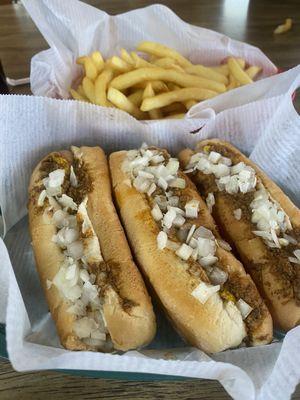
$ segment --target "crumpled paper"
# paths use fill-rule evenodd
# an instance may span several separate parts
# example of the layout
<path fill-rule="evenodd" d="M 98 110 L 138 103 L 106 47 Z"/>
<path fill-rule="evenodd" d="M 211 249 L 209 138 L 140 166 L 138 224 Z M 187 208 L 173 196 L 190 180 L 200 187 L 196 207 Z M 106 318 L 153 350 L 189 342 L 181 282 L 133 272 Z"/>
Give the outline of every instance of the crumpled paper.
<path fill-rule="evenodd" d="M 1 121 L 0 130 L 0 203 L 7 233 L 4 242 L 0 239 L 0 321 L 6 321 L 8 353 L 14 368 L 21 371 L 36 369 L 70 369 L 138 372 L 217 379 L 233 398 L 249 400 L 288 399 L 300 379 L 300 326 L 289 332 L 282 341 L 276 341 L 268 346 L 230 350 L 211 356 L 184 344 L 161 314 L 158 312 L 158 333 L 154 341 L 145 349 L 119 354 L 106 354 L 86 352 L 71 352 L 61 348 L 40 285 L 33 258 L 26 215 L 27 187 L 32 169 L 42 156 L 51 151 L 75 145 L 101 145 L 107 153 L 114 150 L 137 147 L 143 142 L 168 148 L 174 155 L 185 146 L 193 146 L 198 140 L 210 137 L 218 137 L 231 142 L 249 155 L 259 165 L 287 192 L 296 203 L 300 205 L 300 121 L 291 101 L 291 95 L 300 84 L 300 66 L 285 73 L 259 81 L 250 86 L 240 88 L 194 106 L 184 120 L 141 122 L 121 111 L 74 101 L 22 96 L 0 96 Z M 110 17 L 86 5 L 70 0 L 67 5 L 63 2 L 42 0 L 38 2 L 26 0 L 25 5 L 39 26 L 52 48 L 34 57 L 32 64 L 32 87 L 36 94 L 57 97 L 66 97 L 69 83 L 64 79 L 74 79 L 71 70 L 74 57 L 99 47 L 103 31 L 99 31 L 101 24 L 113 33 L 103 55 L 108 55 L 115 51 L 114 35 L 124 38 L 128 15 Z M 165 26 L 162 31 L 167 43 L 171 46 L 175 36 L 177 48 L 188 56 L 198 56 L 191 47 L 202 48 L 198 33 L 206 38 L 205 43 L 214 40 L 218 57 L 212 52 L 208 56 L 213 63 L 229 54 L 244 56 L 250 62 L 263 63 L 266 76 L 274 73 L 274 66 L 255 48 L 229 40 L 221 35 L 187 25 L 163 6 L 153 6 L 130 15 L 136 23 L 120 47 L 146 38 L 160 41 L 153 22 L 165 13 Z M 91 38 L 96 31 L 98 42 L 77 41 L 78 26 L 73 26 L 76 15 L 85 38 Z M 139 15 L 147 12 L 154 17 L 139 31 Z M 65 48 L 70 54 L 69 65 L 64 57 Z M 86 32 L 85 20 L 91 21 L 90 31 Z M 188 47 L 194 37 L 195 43 Z"/>
<path fill-rule="evenodd" d="M 69 0 L 65 2 L 58 0 L 21 0 L 28 12 L 50 46 L 50 49 L 39 53 L 32 58 L 31 69 L 31 89 L 34 94 L 52 97 L 65 98 L 69 97 L 68 91 L 73 81 L 75 81 L 81 73 L 81 68 L 74 62 L 78 56 L 89 54 L 95 50 L 100 50 L 105 58 L 109 57 L 117 53 L 122 47 L 133 51 L 141 40 L 150 40 L 159 42 L 176 49 L 193 62 L 208 65 L 216 65 L 230 55 L 245 58 L 249 64 L 263 67 L 261 78 L 277 73 L 277 69 L 271 61 L 256 47 L 231 39 L 219 33 L 185 23 L 168 8 L 162 5 L 156 5 L 113 16 L 93 7 L 75 0 Z"/>
<path fill-rule="evenodd" d="M 6 248 L 0 241 L 1 279 L 0 303 L 4 305 L 6 298 L 3 289 L 9 284 L 6 320 L 7 334 L 7 345 L 10 359 L 15 369 L 20 370 L 61 368 L 70 369 L 139 372 L 218 379 L 233 398 L 251 400 L 288 399 L 299 380 L 300 346 L 300 326 L 289 332 L 284 339 L 262 347 L 230 350 L 209 357 L 199 350 L 186 346 L 163 317 L 159 315 L 159 329 L 155 340 L 145 349 L 129 352 L 123 355 L 82 352 L 70 352 L 61 348 L 38 279 L 29 238 L 26 213 L 27 187 L 32 169 L 42 156 L 52 150 L 66 148 L 72 144 L 100 145 L 108 152 L 119 149 L 138 147 L 143 141 L 170 149 L 174 155 L 185 146 L 193 146 L 196 141 L 209 137 L 218 137 L 230 141 L 244 151 L 268 173 L 291 197 L 299 206 L 300 200 L 300 167 L 299 162 L 300 140 L 300 119 L 292 105 L 291 92 L 300 84 L 300 66 L 285 73 L 266 79 L 267 83 L 277 85 L 278 93 L 273 97 L 268 97 L 216 113 L 214 104 L 210 102 L 210 108 L 199 112 L 204 118 L 191 118 L 181 121 L 163 121 L 148 123 L 137 121 L 125 113 L 120 114 L 117 110 L 102 109 L 93 105 L 74 101 L 22 96 L 0 96 L 0 108 L 2 112 L 0 131 L 0 145 L 2 156 L 0 160 L 0 204 L 3 211 L 7 232 L 5 239 Z M 227 93 L 228 105 L 233 101 L 234 93 Z"/>

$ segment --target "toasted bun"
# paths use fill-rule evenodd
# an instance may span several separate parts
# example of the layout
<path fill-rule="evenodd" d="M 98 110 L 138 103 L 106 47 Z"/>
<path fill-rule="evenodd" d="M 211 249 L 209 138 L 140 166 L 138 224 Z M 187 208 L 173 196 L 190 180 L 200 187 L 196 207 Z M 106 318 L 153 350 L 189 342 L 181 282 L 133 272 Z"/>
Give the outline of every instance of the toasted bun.
<path fill-rule="evenodd" d="M 110 166 L 114 191 L 116 199 L 127 234 L 139 265 L 155 291 L 168 315 L 179 332 L 190 343 L 208 352 L 216 352 L 238 346 L 246 335 L 245 326 L 240 313 L 232 302 L 224 303 L 218 294 L 211 297 L 206 303 L 202 304 L 190 294 L 199 283 L 199 280 L 186 271 L 190 265 L 181 259 L 170 249 L 158 250 L 157 245 L 157 236 L 159 229 L 151 214 L 151 210 L 146 197 L 128 184 L 128 176 L 122 171 L 122 164 L 126 156 L 126 151 L 113 153 L 110 157 Z M 216 234 L 216 227 L 203 201 L 197 193 L 193 184 L 185 177 L 187 184 L 185 195 L 191 195 L 200 202 L 199 221 L 194 220 L 210 229 Z M 232 269 L 243 275 L 243 279 L 249 280 L 240 263 L 229 253 L 219 248 L 217 254 L 225 270 L 230 262 Z M 269 315 L 264 315 L 266 327 L 261 324 L 261 331 L 263 335 L 267 332 L 271 341 L 272 331 Z M 203 269 L 199 266 L 203 275 L 207 278 Z"/>
<path fill-rule="evenodd" d="M 156 331 L 155 317 L 153 311 L 151 301 L 141 276 L 134 262 L 121 224 L 112 200 L 110 179 L 106 156 L 101 147 L 81 147 L 83 159 L 94 184 L 94 190 L 89 194 L 88 207 L 88 213 L 99 240 L 103 258 L 110 269 L 114 282 L 114 286 L 118 291 L 122 299 L 129 300 L 133 305 L 127 308 L 122 305 L 119 297 L 113 289 L 106 292 L 104 306 L 104 314 L 108 329 L 115 348 L 121 350 L 127 350 L 144 346 L 152 340 Z"/>
<path fill-rule="evenodd" d="M 270 261 L 270 250 L 263 240 L 252 232 L 253 228 L 252 224 L 242 217 L 239 221 L 234 217 L 233 212 L 235 208 L 234 203 L 222 192 L 215 192 L 216 205 L 213 208 L 213 215 L 225 236 L 237 250 L 242 261 L 247 271 L 251 276 L 265 299 L 270 310 L 276 326 L 284 330 L 289 330 L 300 323 L 300 306 L 299 301 L 295 300 L 292 288 L 285 290 L 284 295 L 278 295 L 278 290 L 282 293 L 285 283 L 278 274 L 274 274 L 274 269 L 276 269 L 276 260 Z M 269 192 L 273 199 L 277 201 L 289 217 L 294 228 L 300 229 L 300 211 L 274 182 L 256 165 L 233 146 L 226 142 L 221 141 L 217 139 L 210 139 L 199 142 L 196 149 L 196 152 L 201 150 L 204 146 L 211 145 L 216 145 L 221 146 L 234 156 L 232 157 L 234 164 L 242 161 L 253 168 L 265 187 Z M 179 154 L 179 158 L 183 167 L 187 165 L 191 156 L 194 152 L 186 148 Z M 192 178 L 196 185 L 200 188 L 206 177 L 198 171 Z"/>
<path fill-rule="evenodd" d="M 88 213 L 94 229 L 98 237 L 103 257 L 110 270 L 110 278 L 112 283 L 105 292 L 103 310 L 109 333 L 115 349 L 122 350 L 128 350 L 143 346 L 151 341 L 156 331 L 155 319 L 150 299 L 148 295 L 141 277 L 132 259 L 128 244 L 112 202 L 109 175 L 105 154 L 100 148 L 94 148 L 82 147 L 81 150 L 86 169 L 93 182 L 93 189 L 88 195 Z M 63 254 L 57 245 L 51 240 L 56 231 L 51 219 L 36 209 L 37 193 L 35 189 L 41 182 L 41 173 L 40 169 L 43 159 L 35 169 L 32 175 L 29 188 L 29 214 L 30 230 L 37 267 L 51 313 L 55 322 L 61 342 L 65 347 L 71 350 L 94 350 L 81 341 L 73 332 L 72 328 L 76 316 L 66 311 L 70 304 L 64 300 L 55 286 L 47 287 L 47 280 L 52 280 L 58 271 L 63 260 Z M 73 156 L 71 152 L 64 151 L 57 153 L 72 163 Z"/>
<path fill-rule="evenodd" d="M 29 201 L 28 205 L 29 217 L 29 226 L 36 264 L 42 285 L 44 290 L 51 314 L 55 322 L 58 334 L 62 345 L 68 349 L 73 350 L 88 350 L 89 346 L 84 343 L 74 334 L 72 329 L 75 318 L 73 314 L 66 312 L 69 307 L 69 303 L 62 298 L 57 288 L 53 284 L 48 290 L 47 285 L 48 280 L 52 281 L 59 269 L 64 257 L 60 249 L 51 239 L 56 232 L 56 227 L 52 223 L 50 218 L 48 218 L 47 214 L 43 215 L 43 212 L 37 212 L 36 206 L 37 198 L 37 194 L 35 188 L 39 186 L 42 178 L 40 169 L 43 161 L 49 157 L 50 153 L 37 165 L 32 174 L 29 186 Z M 62 151 L 54 153 L 72 162 L 72 153 L 68 151 Z"/>

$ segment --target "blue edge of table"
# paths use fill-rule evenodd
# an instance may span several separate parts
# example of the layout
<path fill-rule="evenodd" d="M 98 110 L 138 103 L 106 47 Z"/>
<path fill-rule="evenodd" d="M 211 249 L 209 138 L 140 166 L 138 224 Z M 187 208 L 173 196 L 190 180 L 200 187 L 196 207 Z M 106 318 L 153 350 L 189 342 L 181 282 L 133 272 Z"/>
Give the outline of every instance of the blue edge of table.
<path fill-rule="evenodd" d="M 60 372 L 72 375 L 92 377 L 95 378 L 111 379 L 118 380 L 146 381 L 179 380 L 185 380 L 190 378 L 179 377 L 177 376 L 162 375 L 154 374 L 136 373 L 132 373 L 105 371 L 94 371 L 72 370 L 58 370 Z M 0 324 L 0 358 L 8 359 L 8 356 L 6 346 L 5 329 L 5 325 Z"/>

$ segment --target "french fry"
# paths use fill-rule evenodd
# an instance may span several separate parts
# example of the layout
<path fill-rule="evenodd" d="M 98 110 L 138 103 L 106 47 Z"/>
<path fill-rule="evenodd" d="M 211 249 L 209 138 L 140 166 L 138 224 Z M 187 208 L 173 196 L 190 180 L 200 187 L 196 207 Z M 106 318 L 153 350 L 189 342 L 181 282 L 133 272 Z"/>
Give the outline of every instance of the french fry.
<path fill-rule="evenodd" d="M 248 67 L 245 71 L 246 73 L 252 80 L 261 72 L 262 68 L 263 67 L 255 66 L 252 66 Z"/>
<path fill-rule="evenodd" d="M 239 65 L 242 69 L 245 69 L 246 61 L 242 58 L 235 58 L 235 59 Z"/>
<path fill-rule="evenodd" d="M 132 103 L 138 107 L 140 107 L 141 102 L 142 102 L 144 90 L 142 89 L 138 89 L 136 90 L 128 96 L 128 100 L 132 102 Z"/>
<path fill-rule="evenodd" d="M 98 71 L 97 73 L 97 68 L 95 64 L 91 58 L 90 57 L 86 57 L 84 61 L 85 74 L 89 79 L 93 80 L 97 77 Z"/>
<path fill-rule="evenodd" d="M 102 56 L 100 52 L 98 51 L 94 51 L 91 55 L 91 59 L 92 59 L 97 69 L 98 73 L 100 73 L 104 68 L 104 61 Z"/>
<path fill-rule="evenodd" d="M 127 51 L 126 49 L 122 48 L 120 52 L 121 56 L 122 59 L 126 62 L 131 65 L 134 65 L 134 61 L 130 55 Z"/>
<path fill-rule="evenodd" d="M 157 57 L 162 58 L 166 57 L 173 58 L 179 65 L 183 67 L 187 67 L 192 65 L 190 61 L 189 61 L 178 52 L 175 50 L 161 44 L 153 42 L 147 41 L 143 41 L 145 42 L 141 42 L 137 47 L 137 50 L 140 51 L 153 55 Z"/>
<path fill-rule="evenodd" d="M 275 29 L 273 33 L 276 34 L 280 34 L 284 33 L 288 31 L 292 28 L 292 20 L 291 18 L 287 18 L 284 24 L 280 25 Z"/>
<path fill-rule="evenodd" d="M 144 90 L 143 97 L 143 99 L 155 97 L 155 92 L 153 91 L 151 83 L 149 82 Z M 160 109 L 152 109 L 154 110 L 150 110 L 149 113 L 151 119 L 161 119 L 162 117 L 162 113 Z"/>
<path fill-rule="evenodd" d="M 107 106 L 107 98 L 106 94 L 107 88 L 109 83 L 113 77 L 113 71 L 110 69 L 106 69 L 100 74 L 99 74 L 95 81 L 95 104 L 103 106 Z"/>
<path fill-rule="evenodd" d="M 183 119 L 185 117 L 185 113 L 179 113 L 177 114 L 170 114 L 164 117 L 164 119 Z"/>
<path fill-rule="evenodd" d="M 86 102 L 88 101 L 85 97 L 78 93 L 79 92 L 71 88 L 70 91 L 71 96 L 72 94 L 73 99 L 81 101 L 85 101 Z"/>
<path fill-rule="evenodd" d="M 180 66 L 175 63 L 175 60 L 167 57 L 163 58 L 160 58 L 153 62 L 153 64 L 159 67 L 165 68 L 169 68 L 174 69 L 180 72 L 184 72 L 184 69 Z"/>
<path fill-rule="evenodd" d="M 194 65 L 185 69 L 186 72 L 190 74 L 194 74 L 198 76 L 222 83 L 226 85 L 228 84 L 228 79 L 224 75 L 219 73 L 208 67 L 207 67 L 200 65 Z"/>
<path fill-rule="evenodd" d="M 198 101 L 192 100 L 188 100 L 183 103 L 185 106 L 188 111 L 192 106 L 193 106 L 198 103 L 196 102 Z"/>
<path fill-rule="evenodd" d="M 249 83 L 260 73 L 261 68 L 257 66 L 250 66 L 246 68 L 246 61 L 238 57 L 229 57 L 223 65 L 207 67 L 200 64 L 194 65 L 177 51 L 173 49 L 155 42 L 145 41 L 138 45 L 137 50 L 129 53 L 126 49 L 122 48 L 119 56 L 115 55 L 105 61 L 99 51 L 92 52 L 89 56 L 85 55 L 77 58 L 76 62 L 84 67 L 85 76 L 76 90 L 70 88 L 70 94 L 74 99 L 88 101 L 101 106 L 116 107 L 128 112 L 137 118 L 141 119 L 149 117 L 153 119 L 166 118 L 176 118 L 176 115 L 182 115 L 199 101 L 210 98 L 227 91 Z M 141 51 L 149 55 L 146 60 L 139 55 L 136 51 Z"/>
<path fill-rule="evenodd" d="M 145 117 L 145 113 L 144 113 L 129 100 L 128 99 L 123 93 L 116 89 L 112 87 L 111 86 L 108 90 L 107 95 L 108 100 L 118 108 L 122 110 L 127 112 L 133 116 L 138 119 L 144 119 Z"/>
<path fill-rule="evenodd" d="M 194 99 L 199 100 L 205 100 L 216 96 L 219 93 L 206 89 L 202 89 L 197 87 L 195 88 L 186 88 L 177 90 L 170 92 L 157 95 L 153 97 L 144 99 L 141 105 L 140 109 L 143 111 L 149 111 L 153 109 L 163 107 L 171 104 L 175 102 L 182 102 L 188 100 Z"/>
<path fill-rule="evenodd" d="M 77 89 L 76 89 L 79 94 L 83 97 L 85 97 L 85 93 L 83 89 L 82 84 L 78 86 Z"/>
<path fill-rule="evenodd" d="M 152 87 L 155 92 L 165 92 L 169 91 L 167 84 L 162 81 L 158 80 L 153 80 L 152 82 L 151 80 Z M 132 86 L 133 88 L 138 89 L 145 89 L 149 81 L 144 81 Z"/>
<path fill-rule="evenodd" d="M 87 56 L 80 56 L 82 57 L 78 57 L 76 60 L 76 63 L 80 65 L 84 65 L 85 59 L 86 61 Z"/>
<path fill-rule="evenodd" d="M 233 76 L 239 83 L 243 85 L 247 84 L 252 83 L 252 80 L 240 66 L 236 60 L 236 59 L 233 58 L 231 56 L 228 60 L 228 65 L 230 72 Z"/>
<path fill-rule="evenodd" d="M 95 87 L 93 82 L 90 78 L 86 77 L 84 77 L 82 83 L 83 90 L 85 94 L 89 101 L 95 104 Z"/>
<path fill-rule="evenodd" d="M 152 64 L 153 63 L 158 59 L 156 56 L 152 55 L 150 55 L 149 60 Z"/>
<path fill-rule="evenodd" d="M 152 68 L 155 66 L 139 56 L 138 55 L 136 52 L 132 51 L 131 54 L 132 60 L 133 58 L 135 68 L 140 68 L 147 67 Z"/>
<path fill-rule="evenodd" d="M 174 90 L 177 90 L 181 88 L 181 87 L 171 82 L 168 82 L 167 87 L 168 85 L 168 89 L 171 91 Z"/>
<path fill-rule="evenodd" d="M 229 69 L 227 64 L 222 64 L 224 65 L 216 66 L 210 66 L 209 68 L 215 71 L 216 72 L 217 72 L 226 76 L 230 75 L 229 74 Z"/>
<path fill-rule="evenodd" d="M 185 87 L 197 87 L 214 91 L 221 93 L 226 91 L 225 85 L 218 82 L 213 81 L 193 75 L 183 73 L 168 69 L 158 68 L 142 68 L 132 71 L 126 73 L 114 78 L 111 83 L 111 86 L 119 90 L 122 90 L 137 84 L 143 81 L 162 80 L 168 82 L 172 82 L 180 86 Z"/>
<path fill-rule="evenodd" d="M 234 78 L 232 74 L 229 74 L 229 84 L 227 86 L 227 90 L 231 90 L 240 86 L 240 85 L 236 79 Z"/>
<path fill-rule="evenodd" d="M 125 73 L 123 72 L 127 72 L 133 69 L 132 65 L 131 65 L 119 57 L 117 56 L 113 56 L 106 62 L 107 66 L 118 72 Z"/>

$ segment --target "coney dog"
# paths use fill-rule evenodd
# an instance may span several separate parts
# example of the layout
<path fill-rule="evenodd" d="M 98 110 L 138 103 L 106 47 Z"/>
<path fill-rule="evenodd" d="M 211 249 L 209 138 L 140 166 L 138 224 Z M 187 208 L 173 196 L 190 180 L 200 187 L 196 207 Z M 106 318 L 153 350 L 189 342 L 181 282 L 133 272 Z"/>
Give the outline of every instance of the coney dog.
<path fill-rule="evenodd" d="M 280 329 L 286 331 L 300 324 L 300 211 L 274 182 L 250 160 L 229 143 L 214 139 L 210 139 L 199 142 L 194 152 L 188 149 L 182 151 L 179 156 L 182 166 L 187 172 L 203 196 L 213 199 L 212 214 L 226 238 L 236 250 L 247 271 L 251 275 L 270 311 L 275 325 Z"/>
<path fill-rule="evenodd" d="M 140 274 L 134 262 L 122 227 L 112 201 L 109 171 L 105 154 L 100 147 L 79 147 L 72 146 L 70 151 L 62 151 L 50 153 L 38 164 L 33 172 L 29 187 L 29 224 L 35 258 L 40 278 L 61 343 L 66 348 L 72 350 L 112 351 L 113 349 L 125 351 L 147 345 L 152 339 L 156 330 L 156 324 L 151 302 Z"/>
<path fill-rule="evenodd" d="M 209 353 L 214 353 L 243 344 L 256 345 L 269 343 L 272 339 L 272 319 L 250 276 L 246 274 L 242 265 L 233 255 L 228 244 L 223 241 L 205 203 L 188 177 L 179 170 L 179 160 L 173 158 L 164 150 L 144 145 L 139 150 L 121 151 L 110 154 L 109 160 L 113 189 L 118 209 L 137 262 L 159 299 L 168 316 L 179 333 L 191 344 Z"/>

